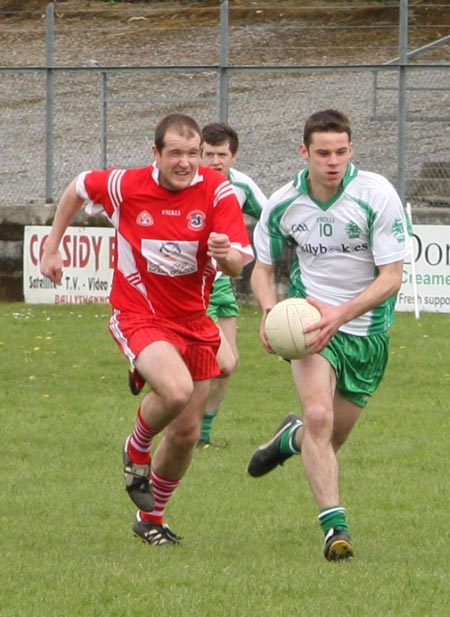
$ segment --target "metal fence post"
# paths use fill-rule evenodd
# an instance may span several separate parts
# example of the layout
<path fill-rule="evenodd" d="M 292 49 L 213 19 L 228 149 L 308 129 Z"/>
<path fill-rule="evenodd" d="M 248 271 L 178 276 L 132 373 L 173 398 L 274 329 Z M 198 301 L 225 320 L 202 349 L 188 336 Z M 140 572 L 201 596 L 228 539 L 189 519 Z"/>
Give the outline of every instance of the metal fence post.
<path fill-rule="evenodd" d="M 397 189 L 402 202 L 404 202 L 405 196 L 405 163 L 406 141 L 406 85 L 408 56 L 407 52 L 408 40 L 408 0 L 400 0 L 399 31 L 399 70 L 398 113 L 398 148 Z"/>
<path fill-rule="evenodd" d="M 107 133 L 108 131 L 107 124 L 107 71 L 101 71 L 101 168 L 106 169 L 108 164 L 107 147 Z"/>
<path fill-rule="evenodd" d="M 101 169 L 106 169 L 108 165 L 108 116 L 107 118 L 108 110 L 108 76 L 106 70 L 101 70 L 99 74 L 100 78 L 100 158 L 99 165 Z M 91 58 L 89 61 L 89 67 L 96 68 L 101 66 L 95 58 Z"/>
<path fill-rule="evenodd" d="M 375 119 L 377 114 L 377 99 L 378 77 L 378 72 L 374 71 L 372 75 L 373 79 L 372 78 L 373 83 L 372 100 L 372 119 Z"/>
<path fill-rule="evenodd" d="M 221 122 L 228 122 L 228 73 L 229 51 L 229 5 L 228 0 L 224 0 L 220 6 L 220 47 L 219 70 L 219 117 Z"/>
<path fill-rule="evenodd" d="M 53 143 L 54 94 L 54 75 L 53 71 L 54 63 L 54 4 L 50 3 L 47 7 L 46 14 L 46 156 L 45 185 L 45 203 L 53 203 L 53 167 L 54 161 Z"/>

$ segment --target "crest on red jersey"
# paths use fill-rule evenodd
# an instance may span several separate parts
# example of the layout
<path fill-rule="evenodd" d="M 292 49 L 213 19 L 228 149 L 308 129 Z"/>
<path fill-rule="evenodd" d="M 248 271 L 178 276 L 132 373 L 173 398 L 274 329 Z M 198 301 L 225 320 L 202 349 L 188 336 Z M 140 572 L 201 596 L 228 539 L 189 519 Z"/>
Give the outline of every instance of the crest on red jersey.
<path fill-rule="evenodd" d="M 143 212 L 140 212 L 136 219 L 136 223 L 139 225 L 144 226 L 150 226 L 154 224 L 154 221 L 151 215 L 151 214 L 146 211 L 141 211 Z"/>
<path fill-rule="evenodd" d="M 204 228 L 205 224 L 205 216 L 204 212 L 200 211 L 192 211 L 187 215 L 188 225 L 189 228 L 195 230 L 200 230 Z"/>

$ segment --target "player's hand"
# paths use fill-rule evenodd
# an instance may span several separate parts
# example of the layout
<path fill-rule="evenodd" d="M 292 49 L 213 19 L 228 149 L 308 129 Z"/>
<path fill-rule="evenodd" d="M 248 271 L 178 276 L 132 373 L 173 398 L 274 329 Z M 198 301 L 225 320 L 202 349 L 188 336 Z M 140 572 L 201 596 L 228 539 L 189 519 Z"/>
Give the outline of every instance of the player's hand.
<path fill-rule="evenodd" d="M 273 354 L 275 355 L 276 353 L 271 347 L 268 341 L 265 328 L 266 320 L 267 316 L 270 311 L 271 310 L 265 310 L 261 319 L 259 332 L 261 341 L 264 348 L 268 353 Z"/>
<path fill-rule="evenodd" d="M 338 306 L 332 306 L 308 297 L 308 302 L 319 310 L 321 314 L 321 320 L 305 328 L 306 333 L 318 330 L 317 335 L 309 341 L 309 345 L 308 346 L 313 348 L 313 353 L 317 353 L 323 350 L 328 344 L 341 325 L 346 321 L 342 319 L 342 312 Z"/>
<path fill-rule="evenodd" d="M 227 234 L 221 234 L 212 231 L 208 239 L 208 249 L 207 254 L 218 261 L 222 260 L 227 258 L 231 245 L 229 238 Z"/>
<path fill-rule="evenodd" d="M 57 285 L 61 285 L 62 279 L 62 260 L 61 255 L 59 251 L 50 251 L 45 248 L 40 261 L 40 270 L 42 274 L 48 278 Z"/>

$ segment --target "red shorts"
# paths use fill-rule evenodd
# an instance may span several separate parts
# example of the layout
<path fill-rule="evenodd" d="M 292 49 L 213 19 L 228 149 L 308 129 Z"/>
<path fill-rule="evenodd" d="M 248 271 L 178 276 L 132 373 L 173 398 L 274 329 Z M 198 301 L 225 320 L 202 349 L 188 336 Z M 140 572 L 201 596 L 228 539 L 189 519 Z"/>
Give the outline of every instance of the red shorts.
<path fill-rule="evenodd" d="M 131 313 L 114 310 L 109 323 L 109 330 L 124 355 L 132 362 L 144 348 L 156 341 L 166 341 L 172 344 L 179 352 L 187 366 L 194 381 L 210 379 L 220 374 L 220 369 L 216 357 L 221 341 L 218 327 L 208 315 L 201 313 L 175 321 L 153 316 L 149 314 Z"/>

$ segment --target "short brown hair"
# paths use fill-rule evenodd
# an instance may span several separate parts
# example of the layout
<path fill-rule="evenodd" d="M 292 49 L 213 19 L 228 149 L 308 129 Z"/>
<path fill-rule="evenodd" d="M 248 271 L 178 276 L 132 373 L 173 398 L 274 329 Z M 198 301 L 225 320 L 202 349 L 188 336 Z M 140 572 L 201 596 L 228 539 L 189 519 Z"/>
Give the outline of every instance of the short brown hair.
<path fill-rule="evenodd" d="M 164 117 L 157 125 L 155 131 L 154 143 L 157 150 L 161 153 L 165 144 L 164 142 L 166 134 L 169 130 L 173 129 L 181 135 L 186 135 L 190 137 L 198 135 L 201 141 L 202 137 L 200 128 L 196 121 L 191 117 L 187 115 L 179 113 L 173 113 Z"/>
<path fill-rule="evenodd" d="M 349 118 L 343 113 L 339 111 L 331 109 L 315 112 L 307 120 L 304 127 L 303 138 L 304 145 L 308 147 L 310 145 L 312 138 L 312 134 L 315 132 L 326 132 L 347 133 L 350 142 L 351 140 L 351 128 Z"/>
<path fill-rule="evenodd" d="M 211 145 L 219 145 L 225 142 L 228 142 L 230 151 L 233 155 L 237 152 L 239 145 L 238 133 L 229 125 L 223 122 L 214 122 L 205 126 L 202 131 L 202 135 L 203 141 Z"/>

